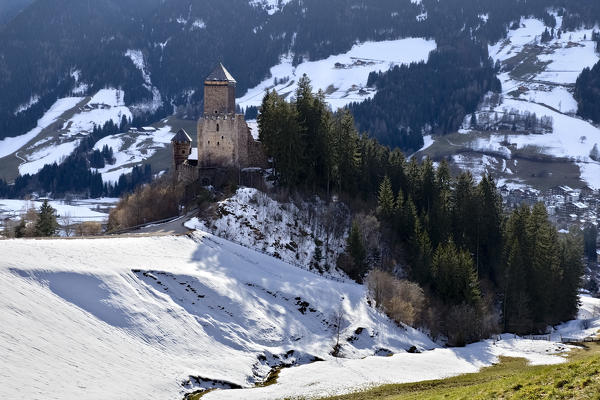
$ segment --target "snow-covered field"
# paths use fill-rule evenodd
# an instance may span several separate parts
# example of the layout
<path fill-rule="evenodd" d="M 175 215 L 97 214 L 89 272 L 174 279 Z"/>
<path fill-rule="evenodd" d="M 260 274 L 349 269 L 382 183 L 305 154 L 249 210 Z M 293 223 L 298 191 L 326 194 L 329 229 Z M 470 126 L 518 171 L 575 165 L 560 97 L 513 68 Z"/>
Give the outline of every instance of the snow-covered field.
<path fill-rule="evenodd" d="M 124 104 L 124 92 L 116 89 L 102 89 L 84 102 L 85 98 L 81 97 L 73 97 L 58 99 L 55 103 L 38 122 L 38 126 L 26 134 L 17 137 L 4 139 L 0 144 L 0 158 L 8 156 L 18 157 L 21 162 L 19 169 L 20 174 L 35 174 L 47 164 L 58 163 L 72 153 L 79 143 L 80 139 L 90 134 L 95 126 L 102 126 L 111 119 L 117 126 L 123 117 L 132 118 L 131 112 Z M 48 131 L 40 138 L 41 133 L 55 123 L 59 124 L 54 130 Z"/>
<path fill-rule="evenodd" d="M 290 0 L 250 0 L 250 4 L 257 7 L 261 7 L 266 10 L 269 15 L 272 15 L 281 10 L 286 4 L 290 2 Z"/>
<path fill-rule="evenodd" d="M 38 122 L 37 127 L 25 134 L 20 136 L 7 138 L 0 141 L 0 158 L 7 156 L 14 153 L 19 150 L 28 143 L 34 139 L 40 134 L 42 130 L 54 123 L 59 117 L 67 111 L 75 107 L 75 106 L 84 99 L 80 97 L 71 97 L 57 100 L 55 103 Z"/>
<path fill-rule="evenodd" d="M 297 88 L 298 81 L 305 73 L 311 80 L 314 91 L 322 89 L 326 95 L 326 100 L 334 110 L 353 102 L 360 102 L 372 97 L 376 93 L 366 86 L 369 73 L 375 71 L 385 71 L 396 65 L 418 62 L 427 60 L 430 52 L 436 48 L 436 41 L 417 38 L 406 38 L 397 40 L 357 44 L 348 52 L 344 54 L 334 55 L 322 60 L 314 61 L 306 61 L 295 67 L 292 64 L 292 57 L 283 57 L 280 64 L 272 67 L 270 71 L 271 77 L 250 90 L 236 102 L 242 107 L 260 106 L 266 89 L 274 89 L 281 95 L 288 96 L 293 94 Z"/>
<path fill-rule="evenodd" d="M 116 204 L 119 199 L 109 198 L 101 198 L 103 199 L 83 200 L 74 200 L 67 202 L 61 200 L 51 201 L 49 203 L 56 211 L 59 217 L 68 218 L 70 223 L 90 221 L 105 222 L 108 220 L 108 210 Z M 14 200 L 12 199 L 0 199 L 0 218 L 5 218 L 16 219 L 27 212 L 27 210 L 34 208 L 38 211 L 43 201 Z M 59 218 L 59 223 L 63 221 Z"/>
<path fill-rule="evenodd" d="M 90 98 L 76 97 L 59 99 L 39 121 L 37 127 L 25 135 L 0 141 L 0 157 L 17 157 L 21 162 L 18 169 L 20 174 L 35 174 L 47 164 L 60 163 L 74 151 L 82 138 L 90 134 L 95 126 L 102 126 L 111 119 L 118 126 L 123 117 L 132 118 L 132 112 L 124 103 L 125 92 L 115 89 L 102 89 Z M 126 132 L 104 138 L 96 143 L 95 148 L 101 150 L 104 145 L 112 146 L 116 160 L 115 164 L 107 166 L 99 171 L 102 175 L 105 182 L 116 182 L 121 174 L 131 172 L 132 168 L 145 162 L 159 150 L 169 146 L 173 133 L 169 126 L 163 126 L 154 132 Z M 42 131 L 56 123 L 56 129 L 47 129 L 43 135 Z M 133 62 L 140 61 L 131 54 Z"/>
<path fill-rule="evenodd" d="M 132 112 L 125 106 L 124 99 L 125 94 L 122 90 L 108 89 L 103 89 L 98 92 L 82 107 L 78 111 L 73 117 L 66 121 L 63 127 L 66 136 L 83 135 L 88 134 L 93 131 L 94 126 L 102 126 L 111 119 L 118 126 L 123 116 L 129 119 L 132 119 Z"/>
<path fill-rule="evenodd" d="M 0 398 L 58 399 L 143 398 L 180 399 L 184 393 L 203 387 L 239 385 L 249 387 L 264 378 L 273 366 L 284 364 L 301 365 L 282 370 L 277 384 L 263 388 L 214 391 L 206 399 L 277 399 L 293 396 L 311 396 L 346 392 L 381 383 L 417 381 L 476 371 L 497 361 L 500 355 L 525 357 L 535 364 L 557 363 L 565 360 L 557 353 L 566 349 L 557 343 L 517 339 L 505 336 L 499 341 L 488 340 L 459 349 L 440 349 L 423 334 L 408 327 L 398 327 L 368 305 L 364 286 L 328 279 L 206 233 L 196 232 L 190 237 L 180 236 L 67 240 L 0 240 L 0 339 L 0 349 L 4 367 L 0 372 Z M 329 354 L 335 342 L 333 316 L 340 311 L 343 317 L 341 338 L 343 359 L 333 357 Z M 414 345 L 424 353 L 414 355 L 404 351 Z M 315 356 L 325 361 L 308 363 Z"/>

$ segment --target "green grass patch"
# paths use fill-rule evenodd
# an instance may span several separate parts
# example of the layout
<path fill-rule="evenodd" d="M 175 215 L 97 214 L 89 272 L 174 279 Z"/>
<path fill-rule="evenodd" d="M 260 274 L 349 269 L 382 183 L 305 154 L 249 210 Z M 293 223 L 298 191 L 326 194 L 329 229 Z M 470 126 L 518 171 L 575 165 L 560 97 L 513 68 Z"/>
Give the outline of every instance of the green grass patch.
<path fill-rule="evenodd" d="M 207 389 L 209 390 L 198 391 L 191 393 L 186 394 L 184 398 L 184 400 L 198 400 L 208 393 L 213 391 L 217 389 Z"/>
<path fill-rule="evenodd" d="M 381 386 L 367 391 L 340 396 L 325 398 L 330 400 L 415 399 L 521 399 L 600 399 L 600 345 L 592 344 L 577 350 L 572 350 L 567 363 L 550 366 L 528 366 L 526 359 L 518 358 L 501 357 L 499 364 L 483 369 L 477 373 L 461 375 L 451 378 L 406 384 Z"/>
<path fill-rule="evenodd" d="M 256 384 L 256 387 L 265 387 L 270 386 L 277 383 L 278 379 L 280 373 L 283 368 L 282 366 L 272 368 L 265 381 Z"/>

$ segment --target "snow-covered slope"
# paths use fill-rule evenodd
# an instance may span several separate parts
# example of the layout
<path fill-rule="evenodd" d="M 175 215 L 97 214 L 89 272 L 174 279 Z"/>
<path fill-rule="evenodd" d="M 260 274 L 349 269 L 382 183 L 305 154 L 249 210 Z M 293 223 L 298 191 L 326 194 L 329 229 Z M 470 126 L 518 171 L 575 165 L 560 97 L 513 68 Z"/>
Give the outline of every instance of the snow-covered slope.
<path fill-rule="evenodd" d="M 78 145 L 81 138 L 90 134 L 95 126 L 102 126 L 111 119 L 117 126 L 125 115 L 129 120 L 132 116 L 131 112 L 124 104 L 124 92 L 116 89 L 102 89 L 91 97 L 73 97 L 58 99 L 39 121 L 37 127 L 24 135 L 0 141 L 0 158 L 7 157 L 16 157 L 21 161 L 18 169 L 20 174 L 33 174 L 39 171 L 45 164 L 59 163 L 74 151 Z"/>
<path fill-rule="evenodd" d="M 125 94 L 122 90 L 112 89 L 103 89 L 90 97 L 74 97 L 59 99 L 38 122 L 38 126 L 26 134 L 17 137 L 0 140 L 0 158 L 15 158 L 19 160 L 18 170 L 20 174 L 35 174 L 47 164 L 60 163 L 76 149 L 81 139 L 89 135 L 96 126 L 100 127 L 111 120 L 118 126 L 123 118 L 132 119 L 132 109 L 147 111 L 155 109 L 160 102 L 160 93 L 153 104 L 138 104 L 130 108 L 125 106 L 124 99 Z M 134 166 L 139 166 L 155 155 L 157 151 L 168 146 L 173 135 L 171 128 L 163 123 L 159 123 L 157 130 L 150 132 L 124 132 L 104 138 L 96 143 L 95 148 L 101 150 L 105 144 L 113 148 L 116 162 L 100 170 L 105 182 L 116 182 L 121 174 L 130 172 Z M 143 59 L 135 58 L 142 55 L 133 52 L 131 56 L 134 63 L 141 63 L 140 69 L 145 74 Z M 10 168 L 12 164 L 0 162 L 0 168 Z"/>
<path fill-rule="evenodd" d="M 0 241 L 0 288 L 0 351 L 3 365 L 11 366 L 0 374 L 0 398 L 7 398 L 126 399 L 133 395 L 145 398 L 181 399 L 183 391 L 200 387 L 200 381 L 190 377 L 205 377 L 208 386 L 219 380 L 246 387 L 265 378 L 271 367 L 280 364 L 305 363 L 316 357 L 328 360 L 335 341 L 332 324 L 333 316 L 340 309 L 342 313 L 342 352 L 346 357 L 361 358 L 382 351 L 402 352 L 412 346 L 424 350 L 435 346 L 425 335 L 410 328 L 400 328 L 367 304 L 364 287 L 353 283 L 333 281 L 207 234 L 197 233 L 192 237 L 159 237 L 32 241 L 22 240 Z"/>
<path fill-rule="evenodd" d="M 334 55 L 322 60 L 304 62 L 294 67 L 291 56 L 283 57 L 280 64 L 272 67 L 270 71 L 271 77 L 248 91 L 244 96 L 238 99 L 238 103 L 241 107 L 260 106 L 266 89 L 274 89 L 281 95 L 288 96 L 294 93 L 297 88 L 298 81 L 305 73 L 310 78 L 315 91 L 321 89 L 326 95 L 327 102 L 335 109 L 342 107 L 352 102 L 360 102 L 372 97 L 376 92 L 366 87 L 369 73 L 375 71 L 384 71 L 396 65 L 427 60 L 430 52 L 436 48 L 436 41 L 417 38 L 408 38 L 390 41 L 358 43 L 348 52 L 344 54 Z"/>
<path fill-rule="evenodd" d="M 436 347 L 425 335 L 408 327 L 398 327 L 368 304 L 364 286 L 328 279 L 205 233 L 197 232 L 190 237 L 180 236 L 62 240 L 18 240 L 0 241 L 0 339 L 3 369 L 0 375 L 0 398 L 63 399 L 127 399 L 133 396 L 142 398 L 181 399 L 184 393 L 203 388 L 249 387 L 265 378 L 273 366 L 295 365 L 281 371 L 277 384 L 263 388 L 214 391 L 206 399 L 273 399 L 347 392 L 374 384 L 415 381 L 471 372 L 497 361 L 499 355 L 526 357 L 535 364 L 563 362 L 563 357 L 554 355 L 566 348 L 553 342 L 523 340 L 505 336 L 500 341 L 489 340 L 459 349 L 431 349 Z M 342 316 L 340 341 L 344 358 L 335 358 L 330 355 L 336 336 L 333 322 L 336 314 Z M 416 355 L 405 352 L 411 345 L 424 352 Z"/>
<path fill-rule="evenodd" d="M 285 5 L 292 0 L 249 0 L 249 4 L 257 7 L 261 7 L 266 10 L 269 15 L 272 15 L 281 10 Z"/>
<path fill-rule="evenodd" d="M 139 166 L 154 155 L 159 150 L 169 146 L 174 134 L 170 126 L 166 125 L 153 132 L 126 132 L 106 137 L 100 140 L 95 144 L 94 148 L 100 150 L 106 145 L 114 150 L 115 163 L 98 170 L 102 175 L 104 182 L 117 182 L 121 174 L 130 173 L 134 166 Z"/>
<path fill-rule="evenodd" d="M 310 201 L 303 201 L 296 204 L 290 201 L 280 202 L 253 188 L 239 188 L 235 195 L 219 203 L 213 216 L 201 221 L 196 218 L 185 225 L 192 229 L 200 229 L 268 254 L 294 264 L 340 276 L 335 270 L 336 262 L 340 253 L 344 251 L 347 233 L 347 228 L 350 224 L 350 212 L 344 204 L 335 202 L 329 205 L 317 198 Z"/>

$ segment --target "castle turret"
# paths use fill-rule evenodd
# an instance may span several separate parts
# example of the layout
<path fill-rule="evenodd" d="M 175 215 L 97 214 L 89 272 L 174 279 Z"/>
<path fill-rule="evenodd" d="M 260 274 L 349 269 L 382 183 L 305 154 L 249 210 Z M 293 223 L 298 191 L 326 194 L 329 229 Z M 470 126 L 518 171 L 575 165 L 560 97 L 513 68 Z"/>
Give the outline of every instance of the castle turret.
<path fill-rule="evenodd" d="M 184 129 L 180 129 L 175 136 L 171 140 L 173 152 L 173 163 L 174 171 L 176 171 L 180 165 L 184 163 L 188 158 L 191 153 L 191 148 L 192 140 L 191 138 Z"/>
<path fill-rule="evenodd" d="M 233 114 L 236 112 L 235 101 L 235 93 L 236 81 L 221 63 L 220 63 L 205 80 L 204 85 L 204 116 L 226 114 Z"/>

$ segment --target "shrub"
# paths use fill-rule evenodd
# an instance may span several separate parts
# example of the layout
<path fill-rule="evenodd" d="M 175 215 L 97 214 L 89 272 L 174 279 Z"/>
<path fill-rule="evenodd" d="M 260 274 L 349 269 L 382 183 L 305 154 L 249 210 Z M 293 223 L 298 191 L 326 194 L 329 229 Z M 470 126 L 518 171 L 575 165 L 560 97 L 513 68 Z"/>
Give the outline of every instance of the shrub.
<path fill-rule="evenodd" d="M 404 280 L 398 279 L 391 274 L 387 272 L 375 269 L 369 273 L 366 280 L 368 289 L 377 307 L 381 308 L 389 317 L 399 324 L 402 323 L 413 326 L 420 323 L 425 303 L 425 296 L 423 291 L 418 284 Z"/>

